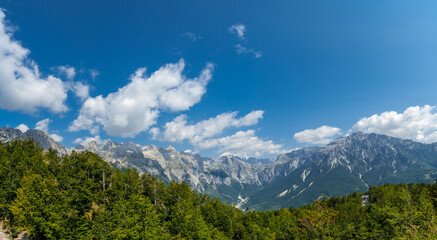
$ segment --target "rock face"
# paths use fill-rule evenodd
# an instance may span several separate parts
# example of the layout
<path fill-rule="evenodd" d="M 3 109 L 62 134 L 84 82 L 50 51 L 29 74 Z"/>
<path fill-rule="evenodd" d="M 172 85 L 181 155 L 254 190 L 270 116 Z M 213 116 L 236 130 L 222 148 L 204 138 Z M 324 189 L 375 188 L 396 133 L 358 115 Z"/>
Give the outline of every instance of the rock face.
<path fill-rule="evenodd" d="M 256 160 L 231 156 L 222 156 L 217 159 L 204 158 L 197 154 L 176 151 L 172 146 L 161 148 L 152 145 L 142 146 L 132 143 L 118 144 L 108 141 L 101 146 L 93 143 L 81 148 L 92 151 L 100 155 L 109 162 L 121 167 L 134 167 L 145 173 L 150 173 L 164 180 L 187 181 L 194 189 L 243 208 L 263 209 L 272 209 L 300 205 L 311 202 L 322 195 L 329 196 L 342 195 L 357 191 L 365 191 L 370 186 L 387 183 L 414 182 L 433 182 L 437 175 L 437 144 L 422 144 L 408 140 L 404 140 L 381 135 L 357 132 L 351 135 L 339 138 L 326 146 L 300 149 L 284 154 L 279 155 L 274 162 L 267 164 L 261 164 Z"/>
<path fill-rule="evenodd" d="M 258 209 L 266 209 L 300 205 L 311 202 L 322 195 L 329 196 L 344 195 L 356 191 L 366 191 L 368 187 L 387 183 L 434 182 L 437 177 L 437 144 L 424 144 L 377 134 L 367 134 L 358 132 L 351 135 L 339 138 L 326 146 L 302 149 L 281 155 L 273 165 L 274 177 L 260 189 L 248 195 L 249 199 L 243 207 L 247 206 Z"/>
<path fill-rule="evenodd" d="M 236 183 L 262 185 L 262 170 L 266 167 L 260 164 L 254 165 L 244 162 L 244 159 L 234 156 L 223 156 L 217 159 L 206 158 L 194 153 L 188 152 L 179 152 L 171 145 L 166 148 L 162 148 L 152 145 L 143 146 L 130 142 L 118 144 L 107 139 L 100 147 L 96 142 L 92 142 L 85 146 L 79 145 L 69 151 L 90 151 L 99 155 L 107 161 L 117 167 L 122 168 L 135 167 L 142 173 L 149 173 L 158 177 L 166 181 L 185 181 L 191 184 L 193 188 L 201 192 L 205 191 L 206 188 L 215 187 L 216 185 Z"/>
<path fill-rule="evenodd" d="M 142 173 L 149 173 L 167 182 L 174 180 L 179 182 L 185 181 L 198 191 L 218 198 L 230 204 L 234 204 L 238 207 L 263 210 L 297 206 L 311 202 L 322 195 L 327 196 L 345 195 L 355 191 L 365 191 L 370 186 L 388 183 L 434 182 L 437 177 L 437 143 L 431 144 L 424 144 L 376 134 L 367 134 L 358 132 L 348 136 L 341 137 L 325 146 L 300 149 L 284 154 L 279 155 L 275 162 L 250 158 L 243 158 L 230 155 L 222 156 L 217 159 L 208 158 L 189 152 L 179 152 L 173 147 L 162 148 L 152 145 L 143 146 L 130 142 L 118 144 L 108 140 L 101 145 L 92 142 L 85 146 L 80 145 L 68 151 L 90 151 L 99 155 L 108 162 L 119 168 L 135 167 Z M 6 142 L 16 138 L 23 139 L 30 137 L 41 144 L 45 149 L 52 148 L 57 150 L 61 154 L 67 153 L 65 147 L 53 141 L 46 133 L 36 130 L 28 130 L 25 134 L 16 129 L 0 128 L 0 140 Z"/>
<path fill-rule="evenodd" d="M 24 133 L 17 129 L 3 127 L 1 128 L 0 129 L 0 141 L 4 143 L 8 142 L 15 139 L 19 139 L 23 140 L 29 138 L 40 144 L 43 148 L 47 150 L 51 148 L 58 151 L 59 154 L 63 156 L 63 155 L 67 154 L 67 149 L 62 145 L 53 140 L 48 134 L 43 131 L 37 130 L 33 130 L 29 129 Z"/>
<path fill-rule="evenodd" d="M 205 172 L 205 166 L 211 159 L 202 157 L 197 154 L 176 151 L 174 147 L 170 146 L 166 148 L 162 148 L 152 145 L 143 146 L 130 142 L 118 144 L 107 139 L 100 147 L 96 142 L 92 142 L 85 146 L 80 145 L 70 150 L 73 151 L 90 151 L 99 155 L 107 161 L 117 167 L 122 168 L 135 167 L 142 173 L 149 173 L 158 177 L 166 181 L 170 181 L 174 180 L 179 182 L 184 181 L 188 182 L 196 189 L 201 188 L 199 181 L 200 173 Z"/>

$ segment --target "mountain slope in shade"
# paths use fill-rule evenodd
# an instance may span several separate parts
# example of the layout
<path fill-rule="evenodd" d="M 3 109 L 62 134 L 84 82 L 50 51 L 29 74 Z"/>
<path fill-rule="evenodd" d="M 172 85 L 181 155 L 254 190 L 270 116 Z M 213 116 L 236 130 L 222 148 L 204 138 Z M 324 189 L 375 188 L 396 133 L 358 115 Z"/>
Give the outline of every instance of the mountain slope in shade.
<path fill-rule="evenodd" d="M 257 209 L 263 209 L 280 208 L 290 206 L 299 206 L 312 201 L 323 195 L 328 196 L 343 195 L 353 192 L 365 191 L 368 187 L 387 183 L 434 182 L 437 177 L 437 144 L 424 144 L 376 134 L 367 134 L 359 132 L 345 137 L 341 137 L 329 144 L 319 148 L 307 150 L 296 156 L 290 156 L 286 162 L 292 162 L 295 158 L 309 163 L 293 170 L 288 176 L 269 183 L 259 190 L 250 195 L 246 206 Z"/>
<path fill-rule="evenodd" d="M 92 142 L 85 146 L 80 145 L 68 151 L 61 145 L 52 140 L 48 134 L 38 130 L 28 130 L 25 134 L 16 129 L 0 128 L 0 141 L 7 142 L 13 139 L 32 138 L 46 149 L 51 148 L 56 149 L 61 155 L 71 151 L 90 151 L 99 155 L 108 162 L 119 168 L 135 167 L 142 173 L 149 173 L 167 182 L 174 180 L 179 182 L 185 181 L 198 191 L 205 193 L 241 208 L 257 209 L 263 210 L 305 205 L 322 196 L 333 196 L 365 191 L 368 187 L 387 183 L 434 182 L 437 177 L 437 143 L 431 144 L 426 144 L 375 134 L 367 134 L 359 132 L 338 139 L 325 146 L 306 148 L 279 155 L 274 162 L 268 163 L 268 161 L 234 156 L 222 156 L 217 159 L 208 158 L 189 152 L 179 152 L 173 147 L 162 148 L 152 145 L 143 146 L 130 142 L 118 144 L 108 140 L 101 145 Z"/>

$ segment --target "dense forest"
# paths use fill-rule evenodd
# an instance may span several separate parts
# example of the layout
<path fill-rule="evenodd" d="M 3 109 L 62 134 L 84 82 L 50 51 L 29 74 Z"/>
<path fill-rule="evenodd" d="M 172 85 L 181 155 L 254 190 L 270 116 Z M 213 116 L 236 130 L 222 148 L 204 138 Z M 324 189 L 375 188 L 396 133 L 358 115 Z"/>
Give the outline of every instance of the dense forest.
<path fill-rule="evenodd" d="M 247 210 L 243 211 L 202 194 L 192 191 L 188 184 L 172 182 L 166 185 L 151 175 L 139 175 L 135 169 L 115 169 L 95 154 L 88 152 L 71 154 L 60 158 L 55 151 L 45 151 L 31 140 L 16 140 L 7 144 L 0 144 L 0 216 L 4 226 L 14 233 L 25 231 L 34 239 L 431 239 L 437 239 L 437 220 L 435 216 L 437 207 L 437 185 L 419 184 L 384 185 L 370 188 L 367 193 L 370 197 L 370 204 L 362 205 L 362 194 L 356 193 L 343 197 L 322 198 L 311 205 L 264 212 Z"/>

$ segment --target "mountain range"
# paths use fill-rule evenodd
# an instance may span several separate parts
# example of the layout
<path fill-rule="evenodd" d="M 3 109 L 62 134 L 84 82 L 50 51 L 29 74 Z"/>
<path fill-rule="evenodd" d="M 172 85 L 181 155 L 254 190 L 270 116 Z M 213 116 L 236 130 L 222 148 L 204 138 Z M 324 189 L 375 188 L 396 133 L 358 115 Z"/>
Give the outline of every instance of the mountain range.
<path fill-rule="evenodd" d="M 173 181 L 185 181 L 198 191 L 219 199 L 242 209 L 268 210 L 307 204 L 322 196 L 329 196 L 345 195 L 349 193 L 366 191 L 369 187 L 387 183 L 434 182 L 437 177 L 437 143 L 427 144 L 371 133 L 356 132 L 350 135 L 341 137 L 326 145 L 300 149 L 279 155 L 273 163 L 264 159 L 246 158 L 230 155 L 222 156 L 216 159 L 201 156 L 195 153 L 178 151 L 173 147 L 162 148 L 154 145 L 143 146 L 131 142 L 117 143 L 107 140 L 101 145 L 95 142 L 68 149 L 51 139 L 47 133 L 37 130 L 28 130 L 24 133 L 17 129 L 2 127 L 0 131 L 0 141 L 7 142 L 16 139 L 32 138 L 45 149 L 52 148 L 62 155 L 75 151 L 92 151 L 117 168 L 136 168 L 142 173 L 149 173 L 166 182 Z"/>

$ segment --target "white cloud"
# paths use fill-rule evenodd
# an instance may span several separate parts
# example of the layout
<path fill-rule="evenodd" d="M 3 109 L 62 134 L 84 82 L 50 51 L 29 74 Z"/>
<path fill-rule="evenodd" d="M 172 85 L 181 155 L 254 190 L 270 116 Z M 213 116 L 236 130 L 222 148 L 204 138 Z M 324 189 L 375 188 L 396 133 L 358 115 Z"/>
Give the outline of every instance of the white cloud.
<path fill-rule="evenodd" d="M 94 80 L 100 75 L 100 72 L 98 70 L 94 69 L 90 69 L 89 72 L 90 75 L 93 81 Z"/>
<path fill-rule="evenodd" d="M 66 66 L 58 66 L 57 68 L 60 73 L 64 75 L 65 75 L 68 80 L 73 80 L 76 74 L 75 68 L 74 67 Z"/>
<path fill-rule="evenodd" d="M 180 142 L 187 139 L 193 146 L 198 147 L 200 146 L 201 142 L 208 138 L 210 138 L 222 133 L 224 129 L 231 127 L 238 127 L 254 125 L 263 117 L 263 111 L 259 110 L 251 112 L 245 116 L 240 118 L 236 118 L 237 112 L 224 113 L 210 119 L 204 120 L 192 125 L 187 124 L 187 115 L 181 115 L 177 117 L 172 121 L 165 124 L 162 139 L 171 142 Z M 155 129 L 154 128 L 152 133 L 155 137 L 159 134 L 159 130 Z"/>
<path fill-rule="evenodd" d="M 100 138 L 101 137 L 97 135 L 97 136 L 92 137 L 80 138 L 75 139 L 74 144 L 79 144 L 85 146 L 89 144 L 90 142 L 94 142 L 92 141 L 99 143 L 97 144 L 102 144 L 103 142 L 104 141 Z"/>
<path fill-rule="evenodd" d="M 236 118 L 238 112 L 223 113 L 209 119 L 201 121 L 195 124 L 187 124 L 187 115 L 182 115 L 178 116 L 172 121 L 165 124 L 164 129 L 162 133 L 156 128 L 151 129 L 150 131 L 154 137 L 163 140 L 171 142 L 180 142 L 187 140 L 198 150 L 216 148 L 218 153 L 225 154 L 231 154 L 241 156 L 253 156 L 258 157 L 267 154 L 275 154 L 279 153 L 282 146 L 275 144 L 271 141 L 265 141 L 257 137 L 254 130 L 240 131 L 233 135 L 219 138 L 213 138 L 222 133 L 226 128 L 235 127 L 239 127 L 256 125 L 263 116 L 263 110 L 253 111 L 242 117 Z"/>
<path fill-rule="evenodd" d="M 49 133 L 49 125 L 52 120 L 48 118 L 42 120 L 37 122 L 35 125 L 35 129 Z M 53 133 L 51 134 L 49 134 L 52 139 L 57 142 L 61 142 L 63 141 L 63 137 L 57 134 Z"/>
<path fill-rule="evenodd" d="M 13 39 L 10 31 L 11 27 L 7 26 L 5 22 L 5 13 L 0 8 L 0 108 L 11 110 L 17 110 L 27 112 L 34 112 L 39 108 L 44 108 L 56 113 L 64 112 L 68 110 L 67 106 L 64 103 L 67 97 L 68 88 L 62 80 L 51 75 L 47 77 L 42 77 L 38 69 L 37 64 L 28 58 L 30 51 L 20 45 L 20 43 Z"/>
<path fill-rule="evenodd" d="M 158 140 L 158 139 L 160 135 L 160 129 L 156 127 L 154 127 L 150 129 L 149 132 L 150 133 L 152 134 L 152 140 Z"/>
<path fill-rule="evenodd" d="M 411 107 L 407 108 L 403 113 L 398 113 L 394 111 L 389 111 L 374 115 L 370 117 L 363 118 L 353 126 L 353 130 L 357 131 L 370 132 L 406 139 L 412 139 L 412 140 L 426 143 L 437 142 L 437 112 L 435 106 L 426 105 L 422 107 L 420 106 Z"/>
<path fill-rule="evenodd" d="M 245 131 L 239 131 L 233 135 L 215 139 L 209 139 L 204 141 L 200 143 L 200 148 L 204 149 L 209 148 L 219 148 L 218 153 L 229 155 L 228 154 L 240 156 L 251 156 L 258 157 L 266 155 L 277 154 L 281 152 L 282 145 L 276 144 L 271 140 L 265 141 L 257 137 L 254 130 L 249 130 Z"/>
<path fill-rule="evenodd" d="M 244 36 L 247 30 L 245 25 L 241 24 L 235 24 L 231 26 L 228 30 L 232 33 L 237 35 L 240 39 L 244 39 L 246 37 Z"/>
<path fill-rule="evenodd" d="M 15 128 L 21 131 L 21 132 L 25 133 L 29 128 L 28 126 L 24 124 L 21 124 L 19 125 Z"/>
<path fill-rule="evenodd" d="M 294 139 L 298 142 L 302 143 L 323 144 L 327 144 L 333 140 L 332 137 L 333 137 L 340 134 L 341 129 L 335 127 L 325 126 L 321 126 L 321 127 L 314 129 L 308 129 L 294 134 Z"/>
<path fill-rule="evenodd" d="M 62 142 L 63 141 L 63 137 L 56 134 L 50 134 L 50 136 L 54 141 L 58 142 Z"/>
<path fill-rule="evenodd" d="M 145 74 L 146 68 L 139 68 L 130 78 L 130 82 L 125 86 L 117 91 L 106 96 L 89 97 L 84 103 L 77 119 L 69 126 L 69 131 L 87 130 L 96 135 L 101 125 L 106 133 L 113 136 L 129 137 L 133 137 L 139 133 L 145 131 L 155 124 L 161 110 L 165 110 L 173 112 L 187 110 L 192 106 L 200 101 L 206 90 L 206 86 L 212 76 L 213 65 L 208 63 L 199 76 L 193 79 L 188 79 L 182 74 L 185 64 L 182 59 L 177 63 L 163 66 L 148 77 Z"/>
<path fill-rule="evenodd" d="M 300 150 L 302 148 L 292 148 L 290 149 L 286 149 L 281 151 L 280 154 L 284 154 L 293 152 L 294 151 Z"/>
<path fill-rule="evenodd" d="M 258 58 L 262 56 L 262 53 L 260 51 L 256 51 L 253 49 L 248 49 L 240 44 L 238 44 L 235 46 L 235 50 L 238 54 L 242 55 L 240 54 L 253 54 L 255 58 Z"/>
<path fill-rule="evenodd" d="M 77 82 L 73 84 L 72 90 L 75 94 L 78 97 L 83 101 L 89 97 L 89 86 L 84 84 L 80 82 Z"/>
<path fill-rule="evenodd" d="M 48 128 L 49 124 L 51 121 L 49 118 L 45 118 L 47 119 L 44 119 L 36 123 L 35 128 L 35 129 L 40 130 L 46 132 L 48 132 Z"/>
<path fill-rule="evenodd" d="M 202 39 L 202 37 L 192 32 L 184 32 L 186 33 L 181 34 L 185 37 L 194 42 Z"/>

